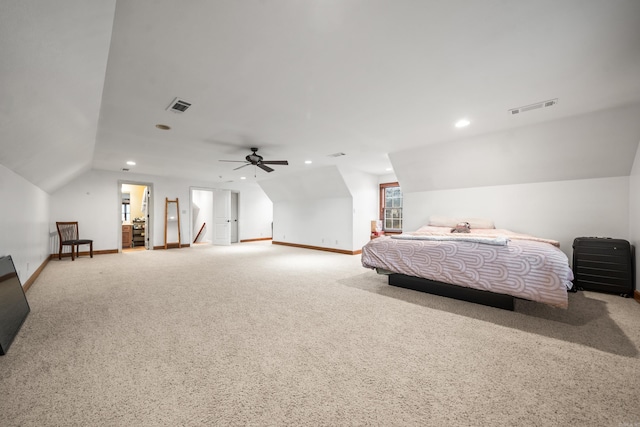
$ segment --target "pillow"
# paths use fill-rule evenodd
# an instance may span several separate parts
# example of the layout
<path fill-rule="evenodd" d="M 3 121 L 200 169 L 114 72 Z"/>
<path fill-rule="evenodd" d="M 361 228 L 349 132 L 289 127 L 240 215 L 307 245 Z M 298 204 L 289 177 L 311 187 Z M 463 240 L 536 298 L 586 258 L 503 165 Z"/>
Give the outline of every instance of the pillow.
<path fill-rule="evenodd" d="M 477 218 L 465 218 L 464 220 L 469 223 L 471 228 L 478 229 L 495 229 L 495 226 L 493 221 L 489 219 Z"/>
<path fill-rule="evenodd" d="M 453 228 L 459 223 L 464 222 L 468 222 L 471 229 L 494 229 L 495 227 L 493 220 L 478 218 L 466 218 L 450 217 L 435 215 L 430 216 L 428 226 L 446 227 Z"/>

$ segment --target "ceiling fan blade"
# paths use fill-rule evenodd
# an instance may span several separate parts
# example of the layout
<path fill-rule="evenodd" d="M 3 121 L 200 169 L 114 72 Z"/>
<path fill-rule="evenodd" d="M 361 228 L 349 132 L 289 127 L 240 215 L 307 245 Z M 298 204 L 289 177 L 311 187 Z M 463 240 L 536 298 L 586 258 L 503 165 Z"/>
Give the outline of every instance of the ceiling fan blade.
<path fill-rule="evenodd" d="M 284 160 L 280 160 L 276 161 L 273 160 L 269 161 L 263 161 L 260 163 L 265 164 L 282 165 L 288 165 L 288 161 Z"/>
<path fill-rule="evenodd" d="M 233 170 L 237 170 L 250 165 L 250 163 L 246 163 L 246 164 L 233 169 Z"/>
<path fill-rule="evenodd" d="M 267 166 L 266 167 L 263 163 L 265 162 L 260 162 L 262 163 L 257 164 L 257 166 L 267 172 L 271 172 L 275 170 L 271 168 Z"/>
<path fill-rule="evenodd" d="M 247 163 L 247 162 L 243 160 L 244 161 L 228 160 L 218 160 L 221 162 L 238 162 Z"/>

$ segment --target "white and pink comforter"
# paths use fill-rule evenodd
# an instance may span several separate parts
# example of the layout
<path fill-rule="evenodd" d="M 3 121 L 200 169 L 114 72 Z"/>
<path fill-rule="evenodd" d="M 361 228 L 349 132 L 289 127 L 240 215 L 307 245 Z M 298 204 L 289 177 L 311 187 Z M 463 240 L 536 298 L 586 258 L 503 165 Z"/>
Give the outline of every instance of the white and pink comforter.
<path fill-rule="evenodd" d="M 502 230 L 474 230 L 469 234 L 449 233 L 450 229 L 441 227 L 423 227 L 417 231 L 393 238 L 387 236 L 373 239 L 362 248 L 362 265 L 368 268 L 379 268 L 397 273 L 513 296 L 564 308 L 568 306 L 567 289 L 571 288 L 573 276 L 567 257 L 557 246 L 556 242 Z M 505 244 L 481 242 L 482 238 L 504 240 Z"/>

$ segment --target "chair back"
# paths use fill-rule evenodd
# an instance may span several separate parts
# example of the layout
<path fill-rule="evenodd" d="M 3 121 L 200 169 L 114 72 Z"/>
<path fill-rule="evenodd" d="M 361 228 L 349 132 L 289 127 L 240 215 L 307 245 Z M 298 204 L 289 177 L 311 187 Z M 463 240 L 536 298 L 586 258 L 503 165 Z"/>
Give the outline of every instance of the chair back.
<path fill-rule="evenodd" d="M 56 225 L 60 241 L 61 242 L 69 241 L 74 240 L 78 240 L 79 236 L 78 226 L 78 222 L 56 222 Z"/>

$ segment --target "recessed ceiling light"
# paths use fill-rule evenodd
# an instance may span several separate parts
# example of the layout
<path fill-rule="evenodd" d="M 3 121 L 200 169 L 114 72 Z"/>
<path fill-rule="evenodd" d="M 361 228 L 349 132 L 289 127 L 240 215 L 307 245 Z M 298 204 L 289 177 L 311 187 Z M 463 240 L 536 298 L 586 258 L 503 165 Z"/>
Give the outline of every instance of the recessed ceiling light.
<path fill-rule="evenodd" d="M 239 178 L 242 180 L 245 180 L 247 178 L 243 176 Z"/>
<path fill-rule="evenodd" d="M 134 161 L 127 161 L 126 164 L 131 166 L 136 165 L 136 162 Z"/>
<path fill-rule="evenodd" d="M 156 128 L 160 129 L 161 130 L 170 130 L 171 128 L 170 126 L 162 124 L 156 124 Z"/>
<path fill-rule="evenodd" d="M 312 164 L 312 161 L 311 160 L 307 160 L 306 159 L 305 164 Z"/>
<path fill-rule="evenodd" d="M 390 168 L 386 168 L 386 171 L 391 171 L 394 169 Z"/>
<path fill-rule="evenodd" d="M 462 128 L 467 126 L 471 123 L 470 122 L 468 119 L 464 118 L 459 120 L 455 123 L 455 127 L 458 128 Z"/>

